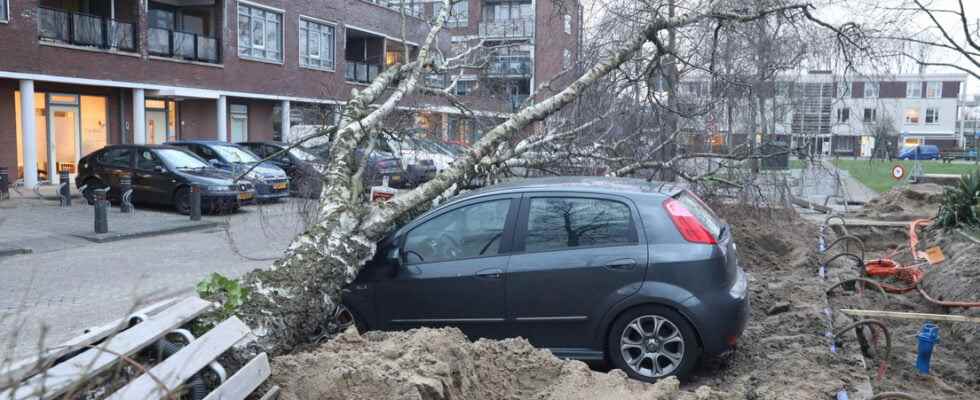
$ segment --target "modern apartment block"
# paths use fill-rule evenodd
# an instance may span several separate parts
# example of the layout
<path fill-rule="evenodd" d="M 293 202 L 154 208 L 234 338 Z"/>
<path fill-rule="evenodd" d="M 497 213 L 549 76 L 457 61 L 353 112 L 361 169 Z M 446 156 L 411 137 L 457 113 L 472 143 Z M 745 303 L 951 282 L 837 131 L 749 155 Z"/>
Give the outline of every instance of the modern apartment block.
<path fill-rule="evenodd" d="M 776 139 L 797 147 L 802 146 L 817 154 L 832 155 L 869 156 L 875 147 L 876 130 L 884 129 L 905 145 L 920 144 L 933 144 L 945 149 L 961 148 L 964 144 L 959 119 L 967 75 L 963 74 L 923 74 L 868 76 L 843 76 L 816 71 L 799 76 L 781 78 L 766 88 L 766 131 L 774 135 Z M 728 143 L 739 144 L 751 137 L 761 135 L 762 118 L 743 115 L 749 108 L 744 98 L 733 103 L 742 117 L 729 124 L 724 123 L 726 111 L 723 102 L 716 102 L 720 107 L 709 112 L 706 118 L 716 123 L 696 125 L 708 131 L 715 130 L 707 135 Z M 704 99 L 711 92 L 703 82 L 684 82 L 682 96 Z M 754 125 L 757 132 L 749 132 Z"/>
<path fill-rule="evenodd" d="M 294 125 L 307 124 L 313 109 L 334 113 L 353 89 L 363 87 L 385 68 L 401 60 L 406 44 L 413 54 L 428 32 L 434 8 L 432 1 L 331 0 L 0 0 L 0 93 L 0 167 L 7 167 L 12 179 L 22 179 L 29 188 L 39 182 L 57 183 L 57 170 L 73 172 L 78 158 L 109 143 L 160 143 L 168 140 L 203 138 L 234 141 L 278 139 Z M 464 129 L 469 125 L 444 99 L 422 96 L 412 99 L 403 112 L 414 113 L 417 126 L 448 141 L 450 124 L 456 137 L 471 141 L 478 135 Z M 536 31 L 553 36 L 564 30 L 561 19 L 546 18 L 552 0 L 534 0 L 532 17 Z M 510 104 L 480 98 L 483 92 L 456 88 L 458 93 L 472 98 L 480 115 L 501 117 L 511 110 Z M 472 27 L 476 33 L 484 21 L 481 12 L 467 13 L 466 22 L 454 22 L 453 31 Z M 440 50 L 452 55 L 452 32 L 443 32 Z M 480 11 L 488 1 L 470 1 L 464 8 Z M 405 43 L 402 39 L 401 12 L 407 11 Z M 562 63 L 556 59 L 541 64 Z"/>

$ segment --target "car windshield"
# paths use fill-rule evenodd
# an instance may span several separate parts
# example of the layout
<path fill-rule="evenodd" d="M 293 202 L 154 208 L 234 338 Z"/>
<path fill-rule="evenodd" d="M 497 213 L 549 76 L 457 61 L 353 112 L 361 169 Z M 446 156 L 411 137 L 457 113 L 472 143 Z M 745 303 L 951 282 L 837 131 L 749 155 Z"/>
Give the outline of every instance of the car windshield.
<path fill-rule="evenodd" d="M 305 161 L 317 161 L 318 159 L 317 157 L 299 148 L 293 148 L 289 150 L 290 154 L 299 159 Z"/>
<path fill-rule="evenodd" d="M 157 149 L 157 154 L 168 166 L 174 169 L 200 169 L 209 168 L 208 164 L 198 157 L 186 151 L 174 149 Z"/>
<path fill-rule="evenodd" d="M 419 145 L 429 152 L 438 154 L 442 154 L 446 155 L 453 156 L 452 152 L 446 149 L 439 144 L 435 142 L 426 140 L 415 140 Z"/>
<path fill-rule="evenodd" d="M 229 162 L 236 163 L 245 163 L 258 162 L 259 160 L 255 155 L 239 147 L 228 145 L 216 145 L 212 147 L 221 157 Z"/>

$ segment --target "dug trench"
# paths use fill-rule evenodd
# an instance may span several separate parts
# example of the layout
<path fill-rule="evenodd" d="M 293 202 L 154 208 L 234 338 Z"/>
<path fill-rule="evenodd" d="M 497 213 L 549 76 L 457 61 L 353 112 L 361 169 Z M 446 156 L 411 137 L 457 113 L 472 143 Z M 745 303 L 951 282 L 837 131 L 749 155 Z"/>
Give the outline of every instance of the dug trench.
<path fill-rule="evenodd" d="M 844 250 L 836 247 L 821 255 L 817 250 L 818 226 L 804 221 L 792 210 L 767 210 L 719 205 L 715 210 L 732 225 L 741 264 L 749 274 L 753 314 L 735 352 L 727 357 L 709 359 L 684 383 L 670 377 L 652 385 L 628 379 L 623 372 L 595 370 L 578 361 L 560 360 L 544 350 L 535 349 L 523 339 L 469 341 L 456 329 L 423 329 L 394 333 L 348 331 L 312 350 L 274 359 L 271 383 L 282 387 L 281 399 L 624 399 L 834 399 L 844 389 L 854 400 L 861 386 L 870 381 L 875 391 L 900 390 L 912 393 L 916 399 L 978 399 L 976 330 L 939 323 L 943 338 L 933 357 L 933 373 L 926 378 L 915 375 L 915 335 L 920 324 L 913 321 L 886 321 L 892 336 L 892 347 L 885 376 L 877 380 L 877 359 L 863 357 L 854 332 L 842 335 L 831 352 L 831 341 L 826 335 L 828 328 L 826 288 L 835 280 L 858 274 L 857 267 L 840 258 L 829 266 L 826 280 L 818 275 L 820 261 Z M 842 291 L 831 298 L 833 308 L 862 308 L 942 312 L 919 302 L 910 294 L 901 297 Z M 963 260 L 961 268 L 947 273 L 972 276 L 973 281 L 948 290 L 976 291 L 980 272 Z M 976 246 L 958 244 L 947 249 L 947 263 L 979 255 Z M 873 251 L 895 251 L 873 245 L 881 233 L 880 244 L 892 244 L 897 232 L 876 232 L 867 237 Z M 845 326 L 851 319 L 834 311 L 835 327 Z"/>

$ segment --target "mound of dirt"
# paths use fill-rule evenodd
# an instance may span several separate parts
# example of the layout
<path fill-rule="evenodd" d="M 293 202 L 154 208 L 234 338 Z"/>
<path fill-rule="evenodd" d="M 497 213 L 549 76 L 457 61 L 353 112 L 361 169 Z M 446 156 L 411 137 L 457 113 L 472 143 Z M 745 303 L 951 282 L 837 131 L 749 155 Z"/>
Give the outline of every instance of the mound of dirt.
<path fill-rule="evenodd" d="M 721 204 L 711 206 L 732 227 L 741 266 L 747 271 L 752 272 L 758 269 L 774 269 L 797 270 L 807 267 L 816 268 L 814 257 L 816 245 L 817 228 L 811 224 L 803 222 L 793 210 L 781 209 L 758 209 L 742 206 Z"/>
<path fill-rule="evenodd" d="M 374 399 L 410 400 L 463 399 L 563 399 L 669 399 L 702 400 L 731 398 L 702 386 L 693 392 L 680 390 L 677 379 L 665 379 L 655 384 L 647 384 L 632 380 L 619 370 L 608 373 L 592 372 L 583 362 L 559 360 L 548 351 L 536 349 L 523 339 L 469 341 L 458 329 L 419 329 L 402 332 L 369 332 L 360 336 L 353 328 L 313 351 L 274 358 L 272 382 L 283 388 L 279 399 L 287 400 Z"/>
<path fill-rule="evenodd" d="M 939 206 L 942 200 L 943 187 L 933 183 L 923 183 L 894 188 L 869 201 L 857 215 L 859 217 L 879 220 L 900 221 L 908 221 L 919 219 L 932 218 L 937 214 Z"/>

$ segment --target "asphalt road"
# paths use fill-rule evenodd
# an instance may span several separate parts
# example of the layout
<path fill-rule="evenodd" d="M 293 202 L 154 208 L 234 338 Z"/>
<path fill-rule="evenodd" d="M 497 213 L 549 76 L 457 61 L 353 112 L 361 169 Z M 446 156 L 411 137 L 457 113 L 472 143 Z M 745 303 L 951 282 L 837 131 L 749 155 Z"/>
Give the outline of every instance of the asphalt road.
<path fill-rule="evenodd" d="M 56 250 L 32 254 L 0 257 L 0 364 L 36 353 L 40 343 L 54 345 L 82 333 L 85 328 L 103 324 L 124 316 L 137 306 L 167 297 L 192 294 L 195 284 L 214 271 L 236 277 L 252 269 L 268 267 L 303 227 L 297 201 L 285 203 L 247 207 L 235 215 L 206 218 L 229 222 L 227 231 L 223 228 L 98 244 L 84 242 Z"/>

